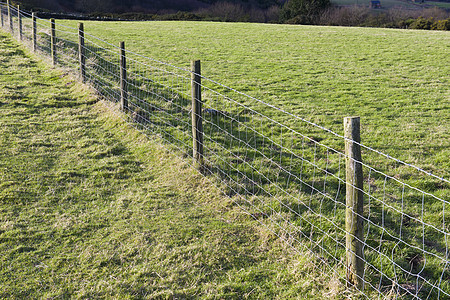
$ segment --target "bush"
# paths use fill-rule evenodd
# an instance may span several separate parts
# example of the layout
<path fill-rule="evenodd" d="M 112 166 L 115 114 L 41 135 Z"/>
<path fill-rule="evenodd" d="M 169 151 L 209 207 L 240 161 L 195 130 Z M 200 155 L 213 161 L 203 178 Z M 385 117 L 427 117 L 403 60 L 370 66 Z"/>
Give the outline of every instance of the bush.
<path fill-rule="evenodd" d="M 197 13 L 203 17 L 203 18 L 226 22 L 239 22 L 248 21 L 249 17 L 242 5 L 229 2 L 216 2 L 208 8 L 200 11 Z"/>
<path fill-rule="evenodd" d="M 272 23 L 276 23 L 280 21 L 280 7 L 278 6 L 270 6 L 265 12 L 265 16 L 266 22 Z"/>
<path fill-rule="evenodd" d="M 194 21 L 202 19 L 194 13 L 178 11 L 180 12 L 178 12 L 174 14 L 169 14 L 156 16 L 156 19 L 159 20 L 165 20 L 184 21 Z"/>
<path fill-rule="evenodd" d="M 209 20 L 227 22 L 256 22 L 260 23 L 267 22 L 278 22 L 279 18 L 280 8 L 277 6 L 272 6 L 266 9 L 259 8 L 250 4 L 243 6 L 245 5 L 229 2 L 217 2 L 206 8 L 197 11 L 196 15 L 205 20 Z"/>
<path fill-rule="evenodd" d="M 398 26 L 396 27 L 404 29 L 410 28 L 411 24 L 414 23 L 415 19 L 410 18 L 408 19 L 399 21 L 397 24 Z"/>
<path fill-rule="evenodd" d="M 450 18 L 448 18 L 444 20 L 434 20 L 433 16 L 427 19 L 423 17 L 419 17 L 410 24 L 409 28 L 412 29 L 436 30 L 450 30 Z"/>
<path fill-rule="evenodd" d="M 340 7 L 330 8 L 324 11 L 321 15 L 319 19 L 319 24 L 325 25 L 342 26 L 360 26 L 366 21 L 369 16 L 370 12 L 369 8 L 360 6 L 352 6 L 350 7 Z"/>
<path fill-rule="evenodd" d="M 326 9 L 331 6 L 330 0 L 288 0 L 284 5 L 281 10 L 280 15 L 280 20 L 283 22 L 293 24 L 313 24 L 317 23 L 321 13 Z"/>
<path fill-rule="evenodd" d="M 411 24 L 409 28 L 412 29 L 423 29 L 430 30 L 432 27 L 433 23 L 433 19 L 426 19 L 422 17 L 420 17 L 417 19 L 412 23 Z"/>
<path fill-rule="evenodd" d="M 352 6 L 350 7 L 335 7 L 329 8 L 322 13 L 318 19 L 318 24 L 324 25 L 345 26 L 381 27 L 396 28 L 402 28 L 436 30 L 450 30 L 450 22 L 449 13 L 442 9 L 434 8 L 414 11 L 395 8 L 385 12 L 380 12 L 374 13 L 370 8 L 359 6 Z"/>
<path fill-rule="evenodd" d="M 450 18 L 443 20 L 439 20 L 435 23 L 436 27 L 436 30 L 450 30 Z"/>

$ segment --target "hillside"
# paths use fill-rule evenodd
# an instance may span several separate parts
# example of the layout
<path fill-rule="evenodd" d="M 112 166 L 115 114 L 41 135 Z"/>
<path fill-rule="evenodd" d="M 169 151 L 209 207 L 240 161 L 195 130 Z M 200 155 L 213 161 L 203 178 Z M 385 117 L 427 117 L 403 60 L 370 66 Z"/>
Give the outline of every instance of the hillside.
<path fill-rule="evenodd" d="M 381 11 L 394 8 L 409 10 L 419 10 L 425 8 L 433 7 L 437 7 L 445 9 L 450 9 L 450 1 L 446 0 L 442 1 L 426 1 L 420 2 L 422 1 L 400 0 L 381 0 L 381 9 L 375 11 Z M 369 7 L 370 1 L 368 0 L 335 0 L 331 1 L 334 5 L 341 6 L 353 6 L 353 5 Z"/>

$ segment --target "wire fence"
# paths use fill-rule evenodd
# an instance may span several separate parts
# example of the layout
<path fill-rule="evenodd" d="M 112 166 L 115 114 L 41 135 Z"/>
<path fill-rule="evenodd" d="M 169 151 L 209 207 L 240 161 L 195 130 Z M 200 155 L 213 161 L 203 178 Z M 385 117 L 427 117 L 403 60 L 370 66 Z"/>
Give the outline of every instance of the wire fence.
<path fill-rule="evenodd" d="M 198 69 L 187 70 L 137 54 L 89 34 L 82 28 L 63 26 L 54 21 L 36 18 L 32 14 L 1 2 L 1 27 L 14 37 L 59 67 L 80 76 L 82 81 L 91 86 L 116 112 L 122 110 L 121 116 L 148 134 L 160 139 L 191 163 L 197 152 L 196 165 L 204 176 L 217 185 L 243 210 L 283 240 L 299 254 L 308 251 L 314 255 L 316 265 L 328 276 L 337 278 L 348 287 L 349 295 L 371 299 L 450 299 L 450 268 L 449 251 L 450 225 L 449 180 L 435 175 L 366 146 L 355 139 L 351 139 L 203 76 Z M 346 144 L 362 147 L 363 157 L 382 156 L 389 166 L 399 166 L 409 171 L 394 174 L 352 158 L 343 150 Z M 362 169 L 362 185 L 349 182 L 347 174 L 348 164 Z M 349 205 L 346 195 L 350 190 L 364 198 L 364 206 L 357 209 Z M 349 256 L 364 264 L 361 271 L 351 272 Z M 357 216 L 352 222 L 361 223 L 357 233 L 349 230 L 348 215 Z M 334 141 L 332 147 L 321 142 L 324 136 Z M 192 96 L 196 100 L 201 97 L 201 107 L 193 106 Z M 361 245 L 360 251 L 352 248 L 348 241 Z M 202 138 L 194 140 L 199 130 Z"/>

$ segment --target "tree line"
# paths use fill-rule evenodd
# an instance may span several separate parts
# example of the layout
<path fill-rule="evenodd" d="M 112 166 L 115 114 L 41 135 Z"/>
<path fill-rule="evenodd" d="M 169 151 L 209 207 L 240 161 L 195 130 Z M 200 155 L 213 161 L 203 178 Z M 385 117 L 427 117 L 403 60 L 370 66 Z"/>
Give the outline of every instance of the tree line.
<path fill-rule="evenodd" d="M 207 8 L 223 0 L 21 0 L 16 2 L 22 4 L 27 9 L 42 9 L 55 12 L 70 12 L 93 13 L 125 13 L 134 12 L 150 14 L 167 13 L 175 13 L 179 11 L 191 12 Z M 230 3 L 241 5 L 246 8 L 255 8 L 266 9 L 274 5 L 279 6 L 283 4 L 286 0 L 226 0 Z"/>
<path fill-rule="evenodd" d="M 127 20 L 203 20 L 229 22 L 250 22 L 345 26 L 382 27 L 445 30 L 450 30 L 450 16 L 449 11 L 435 8 L 416 10 L 407 10 L 399 8 L 380 11 L 375 11 L 365 6 L 349 6 L 341 7 L 333 6 L 330 0 L 12 0 L 16 4 L 20 4 L 25 10 L 44 11 L 55 13 L 79 13 L 84 18 Z M 50 15 L 40 15 L 45 18 Z"/>

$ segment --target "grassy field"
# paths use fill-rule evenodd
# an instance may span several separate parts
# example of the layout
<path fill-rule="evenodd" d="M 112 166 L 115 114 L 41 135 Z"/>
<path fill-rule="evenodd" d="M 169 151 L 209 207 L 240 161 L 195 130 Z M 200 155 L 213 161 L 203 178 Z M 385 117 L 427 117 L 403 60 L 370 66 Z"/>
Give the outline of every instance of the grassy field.
<path fill-rule="evenodd" d="M 342 132 L 342 117 L 359 114 L 362 118 L 362 137 L 363 143 L 448 178 L 449 170 L 449 111 L 448 58 L 446 54 L 449 44 L 449 33 L 375 29 L 245 24 L 229 24 L 182 22 L 131 22 L 117 23 L 85 22 L 86 31 L 117 45 L 123 39 L 129 50 L 186 68 L 191 58 L 201 58 L 204 75 L 338 132 Z M 209 136 L 217 137 L 216 147 L 224 146 L 245 159 L 240 161 L 225 151 L 209 165 L 237 180 L 245 173 L 244 184 L 254 189 L 245 196 L 252 208 L 257 207 L 252 213 L 275 218 L 274 225 L 288 225 L 288 230 L 305 232 L 340 261 L 346 251 L 336 246 L 330 235 L 322 236 L 319 231 L 338 235 L 335 226 L 321 220 L 331 218 L 342 228 L 344 210 L 335 206 L 343 200 L 338 184 L 324 174 L 316 174 L 316 167 L 305 171 L 299 161 L 293 162 L 266 141 L 250 137 L 255 148 L 262 147 L 264 156 L 258 156 L 240 143 L 235 143 L 223 132 L 237 130 L 232 121 L 208 119 L 208 125 L 217 125 L 218 130 L 207 129 Z M 442 277 L 442 263 L 420 251 L 424 246 L 438 256 L 445 255 L 446 241 L 439 232 L 430 229 L 425 233 L 419 222 L 403 226 L 403 212 L 448 231 L 448 209 L 439 201 L 426 198 L 427 206 L 421 217 L 420 195 L 394 184 L 383 189 L 384 178 L 365 173 L 370 183 L 365 187 L 374 198 L 385 199 L 384 193 L 388 193 L 390 203 L 398 211 L 388 211 L 382 203 L 369 198 L 366 214 L 376 223 L 382 222 L 386 227 L 381 232 L 374 228 L 367 231 L 366 242 L 374 247 L 382 246 L 382 253 L 366 249 L 366 259 L 384 270 L 388 276 L 397 278 L 396 267 L 389 266 L 391 262 L 424 274 L 434 281 Z M 447 200 L 450 191 L 446 186 L 415 175 L 407 168 L 391 162 L 384 166 L 381 170 Z M 338 201 L 328 203 L 318 194 L 308 192 L 298 195 L 297 189 L 302 190 L 302 186 L 289 186 L 290 174 L 285 174 L 273 166 L 273 159 L 286 162 L 293 174 L 300 174 L 307 183 L 335 196 Z M 239 114 L 243 124 L 257 122 L 257 129 L 266 136 L 283 140 L 282 130 L 241 110 Z M 291 117 L 263 105 L 255 105 L 247 101 L 246 105 L 297 130 L 304 130 L 304 126 Z M 324 168 L 337 171 L 342 161 L 337 162 L 326 150 L 322 153 L 312 145 L 305 157 L 317 161 Z M 232 115 L 233 107 L 225 105 L 206 92 L 204 99 L 206 107 L 222 109 Z M 181 115 L 167 103 L 159 101 L 162 108 L 153 113 L 156 118 L 167 111 L 165 122 L 170 120 L 172 115 L 188 118 L 188 114 Z M 389 289 L 390 280 L 384 281 L 370 270 L 366 275 L 369 281 L 383 283 L 382 294 Z M 395 239 L 382 240 L 385 230 L 417 248 L 399 247 Z M 322 135 L 312 137 L 341 151 L 342 145 Z M 317 244 L 300 239 L 298 249 L 310 248 L 316 250 Z M 96 64 L 116 74 L 117 68 L 97 59 Z M 378 161 L 366 152 L 363 160 L 378 167 Z M 277 186 L 282 185 L 295 199 L 281 196 Z M 131 64 L 128 71 L 146 75 L 139 66 Z M 424 297 L 437 294 L 425 287 L 421 292 Z M 263 191 L 255 191 L 255 180 L 261 182 Z M 177 100 L 188 110 L 188 101 L 182 97 Z M 399 281 L 410 286 L 412 280 L 406 276 Z M 62 24 L 76 26 L 74 21 L 58 21 Z M 322 212 L 320 217 L 311 214 L 311 209 Z M 187 138 L 190 130 L 189 126 L 182 130 Z M 419 257 L 418 264 L 410 264 L 414 257 Z M 448 291 L 448 281 L 440 286 Z M 325 254 L 320 249 L 314 253 L 320 256 Z M 107 52 L 97 49 L 103 55 L 108 56 Z M 251 163 L 256 169 L 246 168 Z"/>
<path fill-rule="evenodd" d="M 450 97 L 449 86 L 450 62 L 448 51 L 450 44 L 450 33 L 446 32 L 359 28 L 315 27 L 303 26 L 192 22 L 85 22 L 85 31 L 116 45 L 123 40 L 129 50 L 188 69 L 190 59 L 201 59 L 203 75 L 342 134 L 342 120 L 344 116 L 359 115 L 362 120 L 362 142 L 367 145 L 444 177 L 450 178 L 450 141 L 448 129 L 450 125 Z M 77 26 L 75 21 L 59 21 L 64 25 Z M 262 112 L 269 115 L 274 113 L 269 109 Z M 283 122 L 288 124 L 292 121 L 283 117 Z"/>
<path fill-rule="evenodd" d="M 446 2 L 430 1 L 425 1 L 424 3 L 407 1 L 403 0 L 381 0 L 382 8 L 374 10 L 375 12 L 382 11 L 388 9 L 394 8 L 413 9 L 418 10 L 416 9 L 429 8 L 435 6 L 440 8 L 449 9 L 450 7 L 450 3 Z M 333 0 L 332 3 L 336 5 L 343 6 L 359 5 L 369 7 L 371 1 L 353 0 Z"/>
<path fill-rule="evenodd" d="M 419 5 L 411 2 L 398 0 L 384 0 L 382 1 L 381 2 L 382 8 L 381 10 L 385 9 L 396 8 L 415 9 L 419 9 Z M 353 0 L 335 0 L 331 2 L 336 5 L 343 6 L 360 5 L 364 6 L 369 7 L 370 3 L 370 1 Z M 374 11 L 380 11 L 380 9 L 378 9 Z"/>
<path fill-rule="evenodd" d="M 446 9 L 450 9 L 450 4 L 449 2 L 427 1 L 426 3 L 429 5 L 438 7 Z"/>
<path fill-rule="evenodd" d="M 339 280 L 325 276 L 309 254 L 296 252 L 245 215 L 201 176 L 160 145 L 146 138 L 114 115 L 66 74 L 50 68 L 33 58 L 6 35 L 0 31 L 0 214 L 0 299 L 116 298 L 121 299 L 160 298 L 165 299 L 181 298 L 232 299 L 343 298 L 344 288 Z"/>
<path fill-rule="evenodd" d="M 108 23 L 86 22 L 86 31 L 116 45 L 123 39 L 129 50 L 188 69 L 190 58 L 202 59 L 202 74 L 292 113 L 341 133 L 343 117 L 353 115 L 362 116 L 362 137 L 363 143 L 444 177 L 449 176 L 449 57 L 445 54 L 450 42 L 448 33 L 378 29 L 180 22 L 142 22 Z M 226 192 L 233 196 L 239 190 L 244 199 L 238 203 L 246 207 L 254 216 L 261 215 L 272 222 L 280 234 L 294 231 L 295 247 L 312 249 L 320 257 L 325 257 L 341 272 L 340 259 L 346 255 L 341 242 L 345 237 L 337 228 L 343 228 L 344 212 L 339 183 L 322 170 L 328 168 L 339 175 L 342 160 L 314 146 L 298 139 L 294 146 L 295 137 L 283 136 L 283 130 L 272 122 L 236 108 L 224 98 L 205 90 L 203 99 L 206 107 L 224 111 L 252 126 L 266 137 L 277 141 L 277 145 L 239 130 L 231 121 L 205 117 L 207 137 L 214 139 L 214 144 L 207 144 L 208 170 L 227 182 Z M 372 265 L 366 271 L 367 280 L 383 293 L 393 284 L 385 278 L 397 278 L 397 272 L 405 272 L 399 281 L 403 286 L 415 285 L 415 278 L 404 274 L 411 270 L 416 273 L 424 272 L 425 276 L 448 292 L 448 281 L 439 282 L 443 275 L 447 275 L 444 257 L 447 247 L 446 235 L 430 227 L 424 232 L 421 221 L 447 231 L 450 223 L 448 207 L 422 194 L 375 174 L 365 167 L 365 180 L 374 182 L 365 185 L 366 196 L 365 213 L 374 224 L 384 224 L 382 228 L 367 225 L 365 259 Z M 450 192 L 448 186 L 417 174 L 414 170 L 364 150 L 364 161 L 373 167 L 444 199 L 448 199 Z M 338 150 L 343 148 L 342 141 L 310 129 L 296 119 L 250 99 L 232 95 L 238 101 L 271 118 Z M 185 134 L 191 130 L 173 119 L 188 118 L 155 98 L 152 103 L 162 111 L 170 111 L 161 121 L 171 123 Z M 302 159 L 291 160 L 289 152 L 278 151 L 281 144 L 322 167 L 304 168 Z M 135 63 L 129 65 L 130 73 L 147 74 L 155 73 Z M 430 286 L 421 288 L 420 297 L 438 297 L 436 290 Z M 230 138 L 227 132 L 236 136 L 245 136 L 246 147 Z M 143 82 L 135 77 L 132 81 L 138 95 Z M 177 101 L 187 112 L 189 101 L 181 96 Z M 298 185 L 289 184 L 292 174 L 303 178 Z M 404 225 L 405 215 L 415 219 L 412 225 Z M 273 161 L 279 161 L 286 169 L 274 167 Z M 158 121 L 154 129 L 159 133 L 163 124 Z M 151 119 L 161 117 L 162 113 L 152 113 Z M 320 195 L 322 190 L 331 197 L 325 199 Z M 252 149 L 263 149 L 260 156 Z M 164 84 L 174 84 L 168 77 Z M 394 209 L 385 209 L 386 203 Z M 384 240 L 386 230 L 390 236 Z M 415 256 L 420 263 L 413 263 Z M 385 275 L 379 276 L 381 268 Z M 106 69 L 115 70 L 105 64 Z"/>

